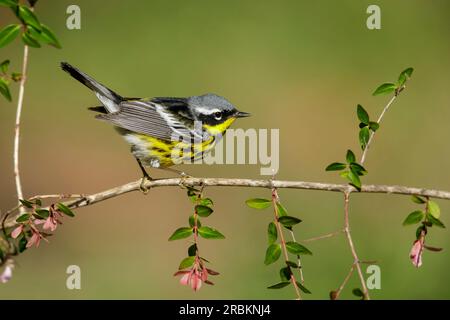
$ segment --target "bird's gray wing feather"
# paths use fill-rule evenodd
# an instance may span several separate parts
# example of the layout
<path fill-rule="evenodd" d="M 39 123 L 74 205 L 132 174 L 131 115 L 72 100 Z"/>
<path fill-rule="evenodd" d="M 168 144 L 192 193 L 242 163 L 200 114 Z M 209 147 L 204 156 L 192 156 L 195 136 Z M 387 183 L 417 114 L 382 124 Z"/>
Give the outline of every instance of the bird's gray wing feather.
<path fill-rule="evenodd" d="M 120 105 L 120 110 L 117 112 L 97 115 L 96 118 L 109 122 L 119 127 L 135 132 L 151 136 L 160 139 L 168 141 L 172 141 L 172 134 L 176 133 L 180 136 L 189 137 L 191 133 L 182 123 L 178 121 L 174 115 L 168 112 L 164 106 L 148 101 L 123 101 Z"/>

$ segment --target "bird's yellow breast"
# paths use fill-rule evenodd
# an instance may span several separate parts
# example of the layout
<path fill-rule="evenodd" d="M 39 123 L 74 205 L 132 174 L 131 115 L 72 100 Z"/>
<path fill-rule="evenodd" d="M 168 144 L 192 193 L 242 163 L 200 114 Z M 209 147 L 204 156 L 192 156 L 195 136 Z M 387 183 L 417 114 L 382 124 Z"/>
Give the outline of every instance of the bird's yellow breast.
<path fill-rule="evenodd" d="M 212 135 L 223 135 L 223 134 L 231 125 L 236 119 L 237 118 L 231 117 L 223 122 L 216 125 L 203 125 L 203 126 L 208 133 Z"/>

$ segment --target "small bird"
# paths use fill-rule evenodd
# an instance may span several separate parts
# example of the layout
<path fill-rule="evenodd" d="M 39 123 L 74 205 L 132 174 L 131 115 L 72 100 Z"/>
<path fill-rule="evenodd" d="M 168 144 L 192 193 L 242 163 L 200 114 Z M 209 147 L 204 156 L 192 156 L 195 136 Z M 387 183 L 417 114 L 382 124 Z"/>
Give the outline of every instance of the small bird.
<path fill-rule="evenodd" d="M 145 179 L 152 180 L 144 167 L 167 169 L 180 173 L 180 172 L 169 167 L 187 160 L 195 161 L 204 157 L 215 145 L 234 121 L 238 118 L 250 116 L 249 113 L 239 111 L 229 101 L 222 97 L 212 93 L 184 98 L 168 97 L 144 98 L 129 98 L 123 97 L 101 84 L 85 73 L 65 62 L 61 62 L 61 68 L 73 77 L 93 91 L 102 104 L 102 106 L 88 108 L 99 113 L 96 118 L 113 124 L 117 130 L 131 146 L 131 151 L 136 159 L 143 174 L 142 187 Z"/>

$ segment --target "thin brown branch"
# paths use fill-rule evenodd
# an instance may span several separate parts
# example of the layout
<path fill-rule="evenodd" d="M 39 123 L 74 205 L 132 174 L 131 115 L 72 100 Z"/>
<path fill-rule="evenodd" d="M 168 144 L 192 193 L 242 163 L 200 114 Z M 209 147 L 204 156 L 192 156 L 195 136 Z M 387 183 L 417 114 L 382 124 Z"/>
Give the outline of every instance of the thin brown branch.
<path fill-rule="evenodd" d="M 355 267 L 355 263 L 354 265 L 353 263 L 347 275 L 342 283 L 338 289 L 335 293 L 334 298 L 335 300 L 339 299 L 339 297 L 342 291 L 345 287 L 350 278 L 353 273 Z"/>
<path fill-rule="evenodd" d="M 306 239 L 301 242 L 310 242 L 324 239 L 333 237 L 338 235 L 346 231 L 343 229 L 334 232 L 319 236 Z"/>
<path fill-rule="evenodd" d="M 283 230 L 281 224 L 278 219 L 279 217 L 278 209 L 277 204 L 278 200 L 278 196 L 276 188 L 272 188 L 272 202 L 274 210 L 274 222 L 278 230 L 278 234 L 280 235 L 280 240 L 282 249 L 284 256 L 284 257 L 286 264 L 289 260 L 289 257 L 286 245 L 286 242 L 284 238 Z M 301 296 L 299 288 L 297 284 L 297 281 L 292 271 L 291 274 L 290 280 L 292 284 L 294 287 L 297 297 L 298 300 L 301 300 Z M 290 271 L 290 267 L 288 266 L 288 267 Z"/>
<path fill-rule="evenodd" d="M 297 262 L 300 278 L 302 284 L 304 284 L 304 277 L 302 264 L 300 255 L 297 255 Z M 297 242 L 293 230 L 289 230 L 290 235 L 293 242 Z"/>
<path fill-rule="evenodd" d="M 375 131 L 372 131 L 370 135 L 369 139 L 366 146 L 365 146 L 361 159 L 360 164 L 363 165 L 366 159 L 368 150 L 369 150 L 371 144 L 375 134 Z M 397 92 L 389 101 L 387 104 L 384 108 L 377 121 L 378 125 L 381 122 L 385 114 L 389 108 L 396 99 L 398 96 Z"/>
<path fill-rule="evenodd" d="M 348 242 L 354 261 L 353 263 L 356 268 L 361 284 L 365 300 L 370 300 L 370 298 L 364 277 L 362 271 L 360 261 L 357 254 L 352 238 L 350 230 L 349 219 L 349 193 L 345 191 L 344 196 L 344 208 L 345 216 L 344 221 L 345 219 L 344 231 L 346 235 Z"/>
<path fill-rule="evenodd" d="M 17 199 L 24 199 L 19 167 L 19 156 L 20 134 L 20 128 L 23 105 L 25 86 L 27 76 L 28 56 L 29 48 L 26 44 L 24 47 L 22 69 L 22 74 L 20 82 L 18 101 L 17 105 L 16 114 L 15 126 L 14 145 L 13 157 L 14 169 L 14 174 L 16 187 Z M 23 211 L 21 207 L 19 210 Z"/>
<path fill-rule="evenodd" d="M 195 187 L 196 186 L 245 187 L 266 188 L 270 189 L 274 188 L 285 188 L 339 192 L 344 192 L 357 191 L 352 187 L 345 184 L 335 184 L 315 182 L 295 181 L 271 180 L 241 179 L 213 178 L 170 178 L 148 181 L 144 182 L 144 187 L 149 188 L 176 186 L 182 185 Z M 129 192 L 140 191 L 141 179 L 139 180 L 115 187 L 107 190 L 92 194 L 83 196 L 77 199 L 64 202 L 67 206 L 73 209 L 87 206 L 113 198 L 117 197 Z M 379 193 L 390 194 L 413 195 L 450 200 L 450 192 L 448 191 L 400 186 L 378 185 L 363 185 L 360 192 L 363 193 Z M 14 221 L 17 216 L 12 215 L 6 223 L 6 227 L 14 225 Z M 38 194 L 32 198 L 39 198 Z"/>

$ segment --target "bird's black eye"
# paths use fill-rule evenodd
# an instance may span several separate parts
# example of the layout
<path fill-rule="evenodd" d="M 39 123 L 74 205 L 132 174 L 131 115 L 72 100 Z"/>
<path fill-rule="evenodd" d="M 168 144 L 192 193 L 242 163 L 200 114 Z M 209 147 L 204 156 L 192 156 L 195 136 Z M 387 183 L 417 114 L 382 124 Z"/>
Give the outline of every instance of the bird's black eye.
<path fill-rule="evenodd" d="M 217 120 L 221 120 L 222 116 L 222 112 L 218 111 L 217 112 L 213 112 L 215 113 L 213 114 L 215 119 Z"/>

